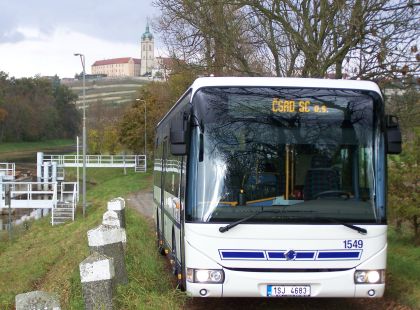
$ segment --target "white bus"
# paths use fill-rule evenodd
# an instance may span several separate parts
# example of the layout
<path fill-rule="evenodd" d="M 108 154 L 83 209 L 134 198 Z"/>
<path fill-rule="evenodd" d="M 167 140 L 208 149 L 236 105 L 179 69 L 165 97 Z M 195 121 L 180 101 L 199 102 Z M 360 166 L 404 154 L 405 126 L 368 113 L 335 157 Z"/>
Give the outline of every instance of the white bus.
<path fill-rule="evenodd" d="M 285 78 L 211 77 L 197 79 L 156 127 L 154 183 L 155 220 L 160 253 L 169 255 L 180 288 L 195 297 L 382 297 L 384 292 L 387 249 L 386 187 L 386 154 L 398 154 L 401 150 L 401 136 L 396 117 L 385 115 L 382 95 L 376 83 L 363 81 Z"/>

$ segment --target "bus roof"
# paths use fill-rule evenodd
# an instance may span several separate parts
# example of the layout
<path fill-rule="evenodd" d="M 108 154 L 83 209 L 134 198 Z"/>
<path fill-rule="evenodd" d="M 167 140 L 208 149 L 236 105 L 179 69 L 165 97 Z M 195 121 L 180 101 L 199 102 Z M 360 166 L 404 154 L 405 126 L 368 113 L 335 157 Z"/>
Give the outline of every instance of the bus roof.
<path fill-rule="evenodd" d="M 228 86 L 235 87 L 251 86 L 258 87 L 282 87 L 325 88 L 330 88 L 360 90 L 372 91 L 377 93 L 382 97 L 381 92 L 377 84 L 371 81 L 351 80 L 318 79 L 308 78 L 294 78 L 272 77 L 203 77 L 195 80 L 191 87 L 194 94 L 199 88 L 206 87 L 224 87 Z"/>

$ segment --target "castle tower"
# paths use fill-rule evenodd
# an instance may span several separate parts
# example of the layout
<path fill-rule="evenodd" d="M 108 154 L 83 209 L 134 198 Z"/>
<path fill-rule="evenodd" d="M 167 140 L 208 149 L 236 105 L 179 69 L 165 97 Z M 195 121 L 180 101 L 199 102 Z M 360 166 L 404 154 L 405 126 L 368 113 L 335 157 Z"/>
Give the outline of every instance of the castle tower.
<path fill-rule="evenodd" d="M 145 75 L 146 73 L 151 74 L 154 66 L 154 39 L 152 34 L 149 30 L 149 25 L 147 22 L 145 33 L 142 35 L 141 40 L 141 68 L 140 75 Z"/>

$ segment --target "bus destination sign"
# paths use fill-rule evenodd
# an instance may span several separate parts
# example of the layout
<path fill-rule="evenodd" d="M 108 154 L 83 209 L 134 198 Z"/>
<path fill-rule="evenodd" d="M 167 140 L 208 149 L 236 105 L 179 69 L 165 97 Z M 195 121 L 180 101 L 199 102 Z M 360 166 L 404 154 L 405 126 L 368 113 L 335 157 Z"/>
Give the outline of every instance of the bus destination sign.
<path fill-rule="evenodd" d="M 308 100 L 298 100 L 300 101 L 292 100 L 286 100 L 274 98 L 272 102 L 272 106 L 271 110 L 275 113 L 293 113 L 297 112 L 302 113 L 328 113 L 328 109 L 326 105 L 321 103 L 313 103 Z"/>

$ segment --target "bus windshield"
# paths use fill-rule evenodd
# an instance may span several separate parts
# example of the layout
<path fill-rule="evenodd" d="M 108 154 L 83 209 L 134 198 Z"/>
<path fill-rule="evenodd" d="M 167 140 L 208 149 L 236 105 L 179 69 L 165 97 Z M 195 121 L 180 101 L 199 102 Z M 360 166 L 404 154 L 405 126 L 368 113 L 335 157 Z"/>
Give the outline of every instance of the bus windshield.
<path fill-rule="evenodd" d="M 198 90 L 193 99 L 194 113 L 200 124 L 192 130 L 192 146 L 196 151 L 196 173 L 193 200 L 187 211 L 187 221 L 229 223 L 263 210 L 267 211 L 250 218 L 249 223 L 329 223 L 333 220 L 358 223 L 379 223 L 375 209 L 374 144 L 375 129 L 374 100 L 367 94 L 357 90 L 262 87 L 211 87 Z"/>

